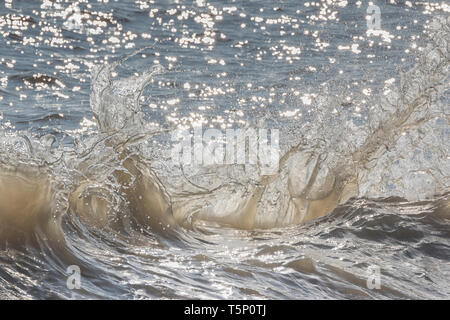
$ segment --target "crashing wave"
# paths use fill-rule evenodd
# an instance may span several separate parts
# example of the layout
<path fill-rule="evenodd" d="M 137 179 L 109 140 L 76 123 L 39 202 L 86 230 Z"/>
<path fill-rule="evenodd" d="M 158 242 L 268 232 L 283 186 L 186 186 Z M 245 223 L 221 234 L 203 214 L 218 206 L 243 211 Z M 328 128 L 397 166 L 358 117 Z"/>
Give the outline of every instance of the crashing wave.
<path fill-rule="evenodd" d="M 436 18 L 429 26 L 430 42 L 419 59 L 419 63 L 403 76 L 399 87 L 386 88 L 379 102 L 374 104 L 369 112 L 369 124 L 355 125 L 339 104 L 328 95 L 316 99 L 315 103 L 320 115 L 311 125 L 301 130 L 308 133 L 301 136 L 299 144 L 286 153 L 280 162 L 280 170 L 275 176 L 263 177 L 254 183 L 250 180 L 226 184 L 210 192 L 177 198 L 175 215 L 219 222 L 242 228 L 266 228 L 304 222 L 329 213 L 338 205 L 344 203 L 351 197 L 380 197 L 399 196 L 412 201 L 424 199 L 447 192 L 450 185 L 449 133 L 448 129 L 449 111 L 448 100 L 441 99 L 448 89 L 449 63 L 449 42 L 450 36 L 449 21 L 443 18 Z M 249 176 L 244 171 L 234 176 Z"/>
<path fill-rule="evenodd" d="M 258 170 L 239 165 L 204 167 L 195 170 L 172 164 L 162 156 L 158 159 L 145 159 L 141 142 L 150 136 L 167 132 L 148 126 L 143 119 L 139 101 L 143 89 L 154 76 L 163 70 L 153 68 L 138 76 L 115 80 L 112 74 L 119 63 L 99 67 L 94 70 L 92 80 L 91 107 L 99 126 L 99 135 L 82 140 L 73 150 L 52 147 L 54 140 L 45 136 L 41 141 L 9 136 L 3 132 L 2 161 L 0 176 L 0 235 L 10 238 L 17 232 L 29 232 L 36 223 L 49 230 L 57 230 L 61 216 L 67 212 L 88 225 L 130 232 L 136 229 L 166 232 L 178 225 L 189 227 L 204 222 L 222 224 L 245 229 L 273 227 L 301 223 L 327 214 L 352 197 L 376 197 L 399 196 L 412 200 L 427 198 L 449 191 L 449 107 L 445 95 L 448 85 L 450 21 L 437 17 L 429 26 L 430 40 L 417 65 L 403 76 L 399 87 L 386 88 L 385 92 L 369 111 L 369 123 L 356 125 L 339 104 L 329 96 L 318 97 L 314 102 L 319 116 L 307 126 L 302 127 L 296 145 L 281 157 L 278 173 L 264 176 Z"/>

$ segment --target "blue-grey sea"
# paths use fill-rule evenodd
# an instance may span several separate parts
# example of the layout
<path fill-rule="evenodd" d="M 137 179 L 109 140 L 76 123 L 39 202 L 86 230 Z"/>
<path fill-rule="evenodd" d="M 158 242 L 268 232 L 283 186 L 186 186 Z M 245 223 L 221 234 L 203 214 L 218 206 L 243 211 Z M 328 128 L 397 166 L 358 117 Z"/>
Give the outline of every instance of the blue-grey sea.
<path fill-rule="evenodd" d="M 450 92 L 449 88 L 450 6 L 447 1 L 359 0 L 0 0 L 0 299 L 450 299 Z M 278 133 L 279 161 L 275 172 L 264 174 L 255 163 L 182 164 L 173 162 L 174 132 L 180 128 L 191 133 L 198 127 L 226 135 L 227 131 L 262 128 Z"/>

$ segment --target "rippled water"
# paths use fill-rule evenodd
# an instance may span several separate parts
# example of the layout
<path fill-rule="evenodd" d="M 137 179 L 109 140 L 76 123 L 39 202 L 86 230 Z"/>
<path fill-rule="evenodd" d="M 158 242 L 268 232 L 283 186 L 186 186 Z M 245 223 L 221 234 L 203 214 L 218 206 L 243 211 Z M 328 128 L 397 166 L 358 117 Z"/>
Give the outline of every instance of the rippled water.
<path fill-rule="evenodd" d="M 344 298 L 449 298 L 450 179 L 449 74 L 450 7 L 444 1 L 279 1 L 139 1 L 32 1 L 6 0 L 0 4 L 0 299 L 87 298 L 136 299 L 160 298 L 267 299 Z M 192 130 L 200 125 L 221 130 L 249 128 L 279 130 L 280 161 L 278 170 L 266 176 L 258 165 L 220 164 L 209 166 L 180 165 L 171 161 L 174 129 Z M 381 29 L 372 30 L 366 18 L 370 4 L 380 8 Z M 81 273 L 81 288 L 70 288 L 70 266 L 78 266 Z M 378 279 L 380 288 L 371 288 Z"/>

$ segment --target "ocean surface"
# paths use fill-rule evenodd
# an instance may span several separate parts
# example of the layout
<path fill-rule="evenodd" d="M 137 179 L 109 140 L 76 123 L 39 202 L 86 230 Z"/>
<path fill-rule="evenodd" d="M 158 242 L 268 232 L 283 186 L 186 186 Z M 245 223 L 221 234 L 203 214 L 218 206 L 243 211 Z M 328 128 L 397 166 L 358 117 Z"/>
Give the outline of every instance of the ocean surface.
<path fill-rule="evenodd" d="M 450 89 L 449 85 L 450 7 L 447 1 L 376 0 L 372 1 L 234 0 L 101 0 L 55 1 L 0 0 L 0 299 L 450 299 Z M 244 161 L 224 161 L 221 151 L 227 132 L 248 132 L 243 149 L 248 154 Z M 279 155 L 269 173 L 261 153 L 251 162 L 251 142 L 260 145 L 266 138 Z M 180 133 L 188 132 L 190 142 L 184 145 L 192 157 L 173 161 Z M 275 133 L 270 139 L 260 134 L 262 129 Z M 216 139 L 205 139 L 209 131 Z"/>

